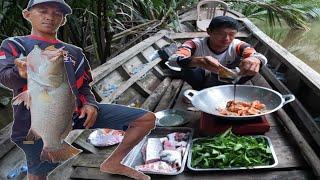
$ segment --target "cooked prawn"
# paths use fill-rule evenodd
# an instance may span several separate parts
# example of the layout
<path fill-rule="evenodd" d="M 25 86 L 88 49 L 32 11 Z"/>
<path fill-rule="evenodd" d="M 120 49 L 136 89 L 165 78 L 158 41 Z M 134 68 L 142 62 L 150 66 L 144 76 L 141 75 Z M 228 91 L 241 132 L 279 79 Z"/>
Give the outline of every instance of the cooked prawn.
<path fill-rule="evenodd" d="M 226 108 L 220 108 L 216 109 L 218 110 L 220 114 L 225 115 L 240 116 L 253 115 L 260 114 L 265 107 L 265 104 L 264 104 L 257 100 L 250 102 L 240 101 L 236 101 L 232 100 L 227 102 Z"/>

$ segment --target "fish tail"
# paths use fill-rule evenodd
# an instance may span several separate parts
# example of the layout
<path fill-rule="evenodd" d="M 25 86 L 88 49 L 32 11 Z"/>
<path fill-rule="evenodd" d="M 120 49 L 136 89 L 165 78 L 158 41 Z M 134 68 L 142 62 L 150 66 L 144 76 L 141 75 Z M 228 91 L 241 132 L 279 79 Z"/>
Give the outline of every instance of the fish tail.
<path fill-rule="evenodd" d="M 83 151 L 79 149 L 78 149 L 66 142 L 63 142 L 62 147 L 56 150 L 47 149 L 44 147 L 41 153 L 40 158 L 41 161 L 48 161 L 54 163 L 59 163 L 67 160 L 77 155 Z"/>
<path fill-rule="evenodd" d="M 23 101 L 24 103 L 24 105 L 29 109 L 31 102 L 31 98 L 28 91 L 25 91 L 21 93 L 16 96 L 12 99 L 12 104 L 15 105 L 20 105 Z"/>

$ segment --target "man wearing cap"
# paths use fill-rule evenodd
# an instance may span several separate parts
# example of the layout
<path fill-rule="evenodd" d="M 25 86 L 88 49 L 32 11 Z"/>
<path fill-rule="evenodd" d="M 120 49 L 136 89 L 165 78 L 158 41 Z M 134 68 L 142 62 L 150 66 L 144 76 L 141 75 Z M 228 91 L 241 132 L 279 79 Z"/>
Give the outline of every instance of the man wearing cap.
<path fill-rule="evenodd" d="M 64 63 L 71 92 L 75 95 L 77 104 L 77 109 L 74 114 L 73 119 L 73 129 L 102 128 L 109 128 L 122 130 L 126 131 L 124 138 L 112 155 L 101 164 L 100 170 L 107 173 L 124 175 L 136 179 L 150 179 L 150 177 L 142 173 L 121 164 L 122 160 L 137 143 L 154 128 L 155 122 L 155 117 L 153 113 L 140 109 L 113 104 L 101 104 L 97 103 L 89 85 L 92 81 L 91 70 L 87 60 L 81 48 L 63 42 L 57 39 L 57 32 L 59 28 L 65 24 L 67 15 L 72 13 L 70 6 L 66 4 L 64 0 L 30 0 L 26 9 L 23 10 L 23 17 L 31 23 L 32 27 L 31 34 L 26 36 L 11 37 L 4 40 L 1 45 L 0 50 L 1 55 L 0 64 L 0 83 L 13 90 L 14 97 L 27 89 L 27 79 L 26 63 L 15 65 L 15 59 L 26 57 L 33 49 L 35 45 L 39 46 L 42 50 L 52 45 L 57 49 L 61 48 L 68 52 L 67 59 Z M 11 138 L 24 152 L 26 156 L 28 168 L 28 180 L 39 180 L 46 179 L 47 174 L 60 164 L 47 161 L 41 161 L 40 157 L 43 147 L 43 143 L 41 139 L 33 141 L 25 141 L 30 127 L 31 119 L 30 111 L 22 104 L 18 105 L 13 105 L 14 119 Z"/>
<path fill-rule="evenodd" d="M 241 75 L 250 77 L 248 78 L 243 78 L 242 81 L 248 80 L 251 77 L 258 73 L 261 65 L 265 65 L 267 63 L 267 59 L 262 54 L 258 53 L 247 43 L 235 38 L 239 28 L 239 25 L 237 21 L 231 17 L 225 16 L 219 16 L 212 19 L 207 30 L 209 36 L 201 39 L 197 38 L 184 42 L 181 47 L 179 47 L 176 53 L 169 58 L 169 62 L 174 65 L 175 64 L 182 68 L 183 79 L 191 85 L 194 89 L 199 90 L 217 85 L 226 84 L 219 81 L 217 74 L 221 65 L 232 69 L 239 66 Z"/>

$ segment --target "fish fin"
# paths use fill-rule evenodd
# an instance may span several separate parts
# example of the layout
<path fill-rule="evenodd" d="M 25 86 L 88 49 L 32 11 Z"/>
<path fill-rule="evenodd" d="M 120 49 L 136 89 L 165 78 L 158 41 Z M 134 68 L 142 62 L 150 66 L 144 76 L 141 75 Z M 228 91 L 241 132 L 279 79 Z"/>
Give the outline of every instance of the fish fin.
<path fill-rule="evenodd" d="M 26 140 L 29 141 L 33 141 L 41 138 L 42 137 L 38 135 L 34 130 L 30 129 L 26 137 Z"/>
<path fill-rule="evenodd" d="M 65 139 L 68 135 L 72 129 L 72 121 L 70 121 L 70 122 L 67 126 L 65 130 L 61 135 L 61 139 Z"/>
<path fill-rule="evenodd" d="M 23 101 L 24 103 L 24 104 L 27 108 L 28 109 L 30 108 L 31 102 L 31 97 L 28 91 L 25 91 L 21 93 L 16 96 L 12 99 L 12 104 L 15 105 L 20 105 Z"/>
<path fill-rule="evenodd" d="M 39 97 L 41 100 L 42 101 L 46 103 L 47 103 L 51 102 L 52 98 L 51 95 L 50 97 L 47 90 L 43 90 L 39 95 Z"/>
<path fill-rule="evenodd" d="M 81 150 L 76 148 L 68 143 L 64 141 L 62 144 L 61 148 L 54 150 L 47 149 L 44 147 L 41 153 L 40 158 L 41 161 L 48 161 L 54 163 L 59 163 L 67 160 L 81 153 L 83 151 Z"/>

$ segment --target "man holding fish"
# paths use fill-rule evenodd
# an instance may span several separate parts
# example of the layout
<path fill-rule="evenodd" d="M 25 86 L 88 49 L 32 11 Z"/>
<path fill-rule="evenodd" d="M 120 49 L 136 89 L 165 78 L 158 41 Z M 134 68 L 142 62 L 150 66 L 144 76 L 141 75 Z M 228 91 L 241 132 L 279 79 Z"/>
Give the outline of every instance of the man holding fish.
<path fill-rule="evenodd" d="M 199 90 L 210 87 L 225 84 L 219 81 L 218 74 L 227 73 L 238 66 L 241 72 L 234 72 L 242 76 L 249 76 L 240 80 L 245 81 L 259 72 L 261 65 L 265 65 L 267 63 L 267 59 L 261 54 L 255 51 L 256 50 L 247 43 L 237 39 L 235 37 L 239 29 L 239 24 L 234 18 L 227 16 L 219 16 L 212 19 L 207 29 L 209 37 L 201 38 L 197 38 L 184 42 L 181 47 L 179 47 L 176 53 L 169 58 L 169 64 L 174 66 L 177 65 L 182 68 L 183 79 L 191 85 L 195 90 Z"/>
<path fill-rule="evenodd" d="M 32 27 L 31 34 L 27 36 L 11 37 L 2 42 L 0 50 L 0 83 L 13 90 L 14 96 L 13 102 L 14 116 L 11 139 L 25 152 L 28 166 L 28 180 L 39 180 L 46 179 L 47 174 L 62 162 L 78 154 L 80 150 L 63 141 L 66 136 L 72 129 L 107 128 L 126 130 L 124 138 L 112 155 L 101 164 L 100 170 L 112 174 L 118 174 L 137 179 L 151 179 L 147 175 L 125 166 L 120 163 L 127 153 L 146 135 L 155 127 L 155 117 L 153 113 L 144 110 L 113 104 L 101 104 L 97 103 L 89 85 L 92 81 L 91 70 L 87 60 L 80 48 L 63 42 L 57 39 L 57 30 L 65 24 L 67 15 L 72 13 L 71 7 L 62 0 L 30 0 L 26 9 L 22 12 L 25 19 L 31 23 Z"/>

